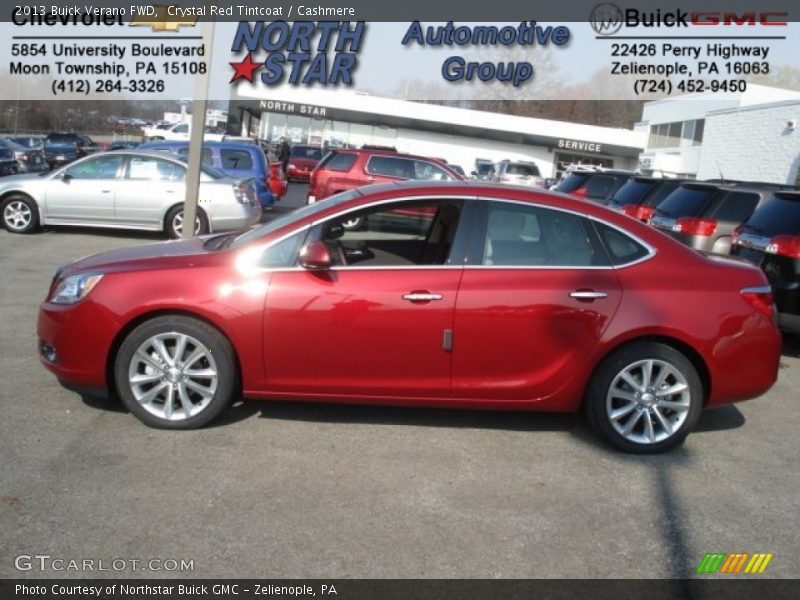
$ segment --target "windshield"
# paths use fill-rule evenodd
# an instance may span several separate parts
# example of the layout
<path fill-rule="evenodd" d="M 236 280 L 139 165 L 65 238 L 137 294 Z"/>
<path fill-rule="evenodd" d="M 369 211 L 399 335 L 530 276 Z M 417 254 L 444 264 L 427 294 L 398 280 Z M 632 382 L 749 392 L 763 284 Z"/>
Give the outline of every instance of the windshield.
<path fill-rule="evenodd" d="M 675 218 L 701 215 L 711 199 L 715 195 L 717 190 L 713 188 L 687 187 L 684 186 L 677 189 L 664 200 L 656 210 L 660 214 Z"/>
<path fill-rule="evenodd" d="M 257 240 L 294 222 L 324 211 L 330 208 L 347 202 L 362 195 L 355 189 L 331 196 L 321 201 L 305 206 L 285 215 L 283 215 L 272 220 L 260 227 L 252 229 L 236 238 L 230 243 L 230 247 L 236 247 Z"/>
<path fill-rule="evenodd" d="M 776 194 L 754 213 L 745 225 L 746 229 L 767 237 L 773 237 L 779 235 L 797 235 L 800 230 L 800 194 Z"/>

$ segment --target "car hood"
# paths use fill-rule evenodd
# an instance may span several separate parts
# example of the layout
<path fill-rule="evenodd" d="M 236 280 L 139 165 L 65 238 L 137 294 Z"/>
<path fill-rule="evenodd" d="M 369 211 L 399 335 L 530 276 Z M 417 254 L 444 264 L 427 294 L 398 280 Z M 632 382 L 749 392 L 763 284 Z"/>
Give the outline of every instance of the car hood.
<path fill-rule="evenodd" d="M 20 174 L 3 177 L 0 181 L 0 188 L 6 187 L 10 184 L 12 185 L 18 183 L 42 181 L 48 179 L 47 175 L 42 176 L 40 173 L 23 173 L 25 174 Z"/>
<path fill-rule="evenodd" d="M 220 258 L 225 253 L 207 250 L 204 245 L 209 238 L 218 236 L 204 236 L 191 240 L 177 240 L 114 250 L 80 259 L 60 269 L 58 275 L 65 276 L 81 272 L 94 271 L 106 273 L 114 272 L 182 267 L 195 267 L 205 265 Z"/>

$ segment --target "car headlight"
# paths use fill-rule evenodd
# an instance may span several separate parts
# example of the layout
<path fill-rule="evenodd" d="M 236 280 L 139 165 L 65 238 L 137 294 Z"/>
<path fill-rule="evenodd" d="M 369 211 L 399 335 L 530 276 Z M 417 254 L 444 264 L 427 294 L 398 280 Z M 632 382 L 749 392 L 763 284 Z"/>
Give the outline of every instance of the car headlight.
<path fill-rule="evenodd" d="M 50 302 L 56 304 L 73 304 L 86 297 L 102 278 L 104 274 L 96 273 L 84 273 L 86 274 L 72 275 L 62 280 L 56 287 L 51 297 Z"/>

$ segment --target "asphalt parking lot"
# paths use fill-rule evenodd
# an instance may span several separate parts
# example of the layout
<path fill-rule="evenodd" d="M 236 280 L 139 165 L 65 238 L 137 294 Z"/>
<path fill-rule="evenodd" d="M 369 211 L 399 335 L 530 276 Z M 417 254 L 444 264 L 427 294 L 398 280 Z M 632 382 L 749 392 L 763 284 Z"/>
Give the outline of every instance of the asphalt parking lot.
<path fill-rule="evenodd" d="M 761 399 L 708 412 L 682 448 L 663 456 L 637 457 L 620 454 L 601 443 L 582 418 L 571 416 L 256 402 L 236 404 L 215 426 L 189 433 L 149 430 L 114 403 L 87 400 L 62 388 L 37 360 L 35 330 L 36 312 L 56 267 L 87 254 L 159 240 L 158 235 L 59 228 L 24 237 L 0 231 L 1 315 L 0 326 L 0 451 L 0 577 L 54 577 L 81 573 L 15 569 L 16 556 L 42 554 L 69 559 L 192 560 L 193 571 L 152 571 L 86 572 L 83 576 L 200 577 L 524 578 L 529 577 L 610 578 L 690 577 L 706 552 L 774 552 L 766 577 L 800 576 L 800 475 L 796 465 L 800 451 L 800 344 L 787 339 L 779 383 Z M 293 184 L 280 212 L 297 205 L 304 195 L 303 186 Z"/>

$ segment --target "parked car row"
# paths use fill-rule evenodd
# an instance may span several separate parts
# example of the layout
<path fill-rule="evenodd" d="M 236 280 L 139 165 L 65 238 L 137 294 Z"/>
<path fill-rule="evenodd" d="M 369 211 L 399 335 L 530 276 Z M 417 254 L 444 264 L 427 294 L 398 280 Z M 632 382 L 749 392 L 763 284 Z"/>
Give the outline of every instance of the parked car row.
<path fill-rule="evenodd" d="M 771 183 L 727 180 L 700 181 L 643 177 L 620 171 L 598 170 L 579 170 L 571 173 L 556 186 L 556 190 L 595 202 L 649 224 L 656 229 L 686 245 L 700 251 L 718 254 L 732 254 L 759 266 L 765 272 L 774 292 L 778 311 L 777 318 L 781 329 L 800 334 L 800 190 L 791 186 Z"/>

